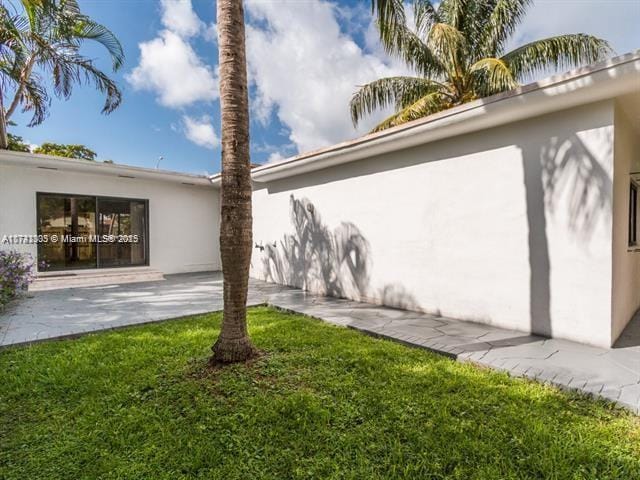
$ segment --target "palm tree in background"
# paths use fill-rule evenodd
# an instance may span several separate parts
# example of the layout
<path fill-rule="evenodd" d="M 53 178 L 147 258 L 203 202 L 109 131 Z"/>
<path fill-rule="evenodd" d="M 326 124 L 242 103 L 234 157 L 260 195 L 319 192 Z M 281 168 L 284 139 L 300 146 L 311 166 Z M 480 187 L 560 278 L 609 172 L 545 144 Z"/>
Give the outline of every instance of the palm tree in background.
<path fill-rule="evenodd" d="M 418 75 L 382 78 L 361 87 L 352 98 L 350 105 L 352 119 L 355 125 L 366 115 L 376 110 L 391 106 L 395 109 L 395 113 L 376 126 L 373 131 L 378 131 L 429 115 L 458 105 L 514 88 L 539 73 L 554 69 L 566 69 L 606 59 L 613 52 L 607 41 L 587 34 L 566 34 L 532 42 L 505 53 L 505 48 L 533 0 L 444 0 L 436 7 L 428 0 L 413 0 L 414 28 L 409 27 L 403 0 L 373 0 L 372 5 L 377 15 L 378 27 L 382 44 L 387 52 L 402 59 Z"/>
<path fill-rule="evenodd" d="M 228 363 L 245 361 L 255 355 L 256 351 L 248 336 L 246 315 L 247 309 L 248 281 L 252 247 L 252 192 L 250 172 L 248 94 L 246 64 L 244 14 L 242 0 L 217 0 L 217 18 L 220 78 L 222 168 L 221 177 L 221 208 L 220 247 L 223 275 L 223 291 L 224 301 L 222 325 L 220 335 L 212 348 L 213 352 L 212 363 Z"/>
<path fill-rule="evenodd" d="M 44 80 L 51 77 L 55 95 L 68 100 L 76 84 L 90 83 L 106 95 L 103 113 L 110 113 L 121 104 L 121 93 L 116 84 L 109 76 L 94 65 L 93 61 L 80 53 L 80 49 L 86 41 L 97 42 L 106 48 L 111 60 L 113 71 L 117 71 L 123 64 L 124 58 L 122 47 L 113 33 L 104 26 L 92 20 L 81 12 L 77 0 L 22 0 L 22 11 L 6 5 L 0 5 L 0 104 L 0 148 L 6 148 L 6 127 L 10 119 L 19 107 L 34 114 L 28 126 L 40 124 L 47 116 L 50 99 Z M 12 97 L 5 103 L 5 94 L 12 92 Z"/>

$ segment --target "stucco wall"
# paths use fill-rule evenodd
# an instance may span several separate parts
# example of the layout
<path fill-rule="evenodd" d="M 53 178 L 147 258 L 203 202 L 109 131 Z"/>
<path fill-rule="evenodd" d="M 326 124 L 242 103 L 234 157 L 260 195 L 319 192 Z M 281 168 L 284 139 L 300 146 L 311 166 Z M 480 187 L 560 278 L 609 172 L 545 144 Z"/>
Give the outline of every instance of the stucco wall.
<path fill-rule="evenodd" d="M 139 198 L 149 200 L 149 251 L 150 267 L 169 273 L 215 270 L 220 269 L 219 256 L 218 191 L 212 187 L 185 185 L 175 182 L 121 178 L 112 176 L 62 171 L 54 171 L 0 164 L 0 238 L 5 234 L 36 234 L 36 192 L 44 192 Z M 36 256 L 36 245 L 21 247 Z M 12 248 L 7 245 L 0 245 L 0 248 Z"/>
<path fill-rule="evenodd" d="M 621 104 L 617 104 L 615 109 L 614 174 L 613 233 L 613 293 L 612 316 L 612 340 L 617 339 L 635 312 L 640 306 L 640 251 L 634 251 L 628 248 L 628 229 L 630 173 L 640 171 L 640 134 L 633 129 L 631 121 L 623 110 Z"/>
<path fill-rule="evenodd" d="M 608 346 L 611 340 L 611 235 L 613 102 L 606 101 L 320 171 L 254 186 L 254 238 L 265 250 L 253 249 L 252 276 L 347 298 L 360 299 Z"/>

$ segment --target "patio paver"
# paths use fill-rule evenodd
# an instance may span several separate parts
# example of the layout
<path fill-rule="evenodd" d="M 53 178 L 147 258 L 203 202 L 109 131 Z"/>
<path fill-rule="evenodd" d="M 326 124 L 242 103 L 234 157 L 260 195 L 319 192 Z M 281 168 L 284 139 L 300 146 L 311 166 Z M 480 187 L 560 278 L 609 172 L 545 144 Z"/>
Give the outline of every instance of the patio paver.
<path fill-rule="evenodd" d="M 490 326 L 341 299 L 311 295 L 300 290 L 253 280 L 250 284 L 249 305 L 267 304 L 318 318 L 333 324 L 354 328 L 369 334 L 392 339 L 447 355 L 459 361 L 468 361 L 529 378 L 605 398 L 640 414 L 640 317 L 635 318 L 617 343 L 617 348 L 605 349 L 557 339 L 550 339 Z M 222 278 L 219 272 L 167 276 L 167 281 L 159 282 L 68 289 L 34 293 L 32 298 L 12 304 L 0 317 L 0 347 L 28 343 L 53 338 L 74 336 L 90 332 L 220 310 L 222 306 Z"/>

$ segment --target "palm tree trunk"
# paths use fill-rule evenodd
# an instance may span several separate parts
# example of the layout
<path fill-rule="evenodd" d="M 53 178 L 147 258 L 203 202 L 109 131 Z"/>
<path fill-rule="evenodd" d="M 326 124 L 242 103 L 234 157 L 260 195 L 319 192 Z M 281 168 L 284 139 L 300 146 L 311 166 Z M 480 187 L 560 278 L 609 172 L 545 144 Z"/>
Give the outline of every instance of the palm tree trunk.
<path fill-rule="evenodd" d="M 37 54 L 33 54 L 28 60 L 22 71 L 20 75 L 20 80 L 13 99 L 6 112 L 5 117 L 7 121 L 11 116 L 12 116 L 16 109 L 19 104 L 25 89 L 27 83 L 31 77 L 37 56 Z"/>
<path fill-rule="evenodd" d="M 222 124 L 221 130 L 222 158 L 220 247 L 223 273 L 224 308 L 221 332 L 213 348 L 212 362 L 227 363 L 244 361 L 255 355 L 256 351 L 248 336 L 246 318 L 249 268 L 251 259 L 252 237 L 251 179 L 250 174 L 248 93 L 247 81 L 243 2 L 239 0 L 217 0 L 217 13 L 220 75 L 220 93 Z"/>
<path fill-rule="evenodd" d="M 7 119 L 5 114 L 3 98 L 3 92 L 0 87 L 0 150 L 8 150 L 8 140 L 7 123 Z"/>

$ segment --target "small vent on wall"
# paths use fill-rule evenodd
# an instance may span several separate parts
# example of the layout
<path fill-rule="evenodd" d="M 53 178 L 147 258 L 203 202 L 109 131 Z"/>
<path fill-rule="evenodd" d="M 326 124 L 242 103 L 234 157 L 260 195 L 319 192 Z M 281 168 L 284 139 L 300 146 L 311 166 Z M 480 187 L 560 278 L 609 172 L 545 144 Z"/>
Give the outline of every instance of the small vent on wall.
<path fill-rule="evenodd" d="M 51 167 L 38 166 L 37 168 L 42 169 L 49 170 L 53 170 L 57 171 L 58 169 L 59 168 Z"/>
<path fill-rule="evenodd" d="M 128 178 L 132 179 L 136 178 L 136 177 L 128 175 L 120 175 L 119 173 L 118 177 L 123 178 Z"/>

